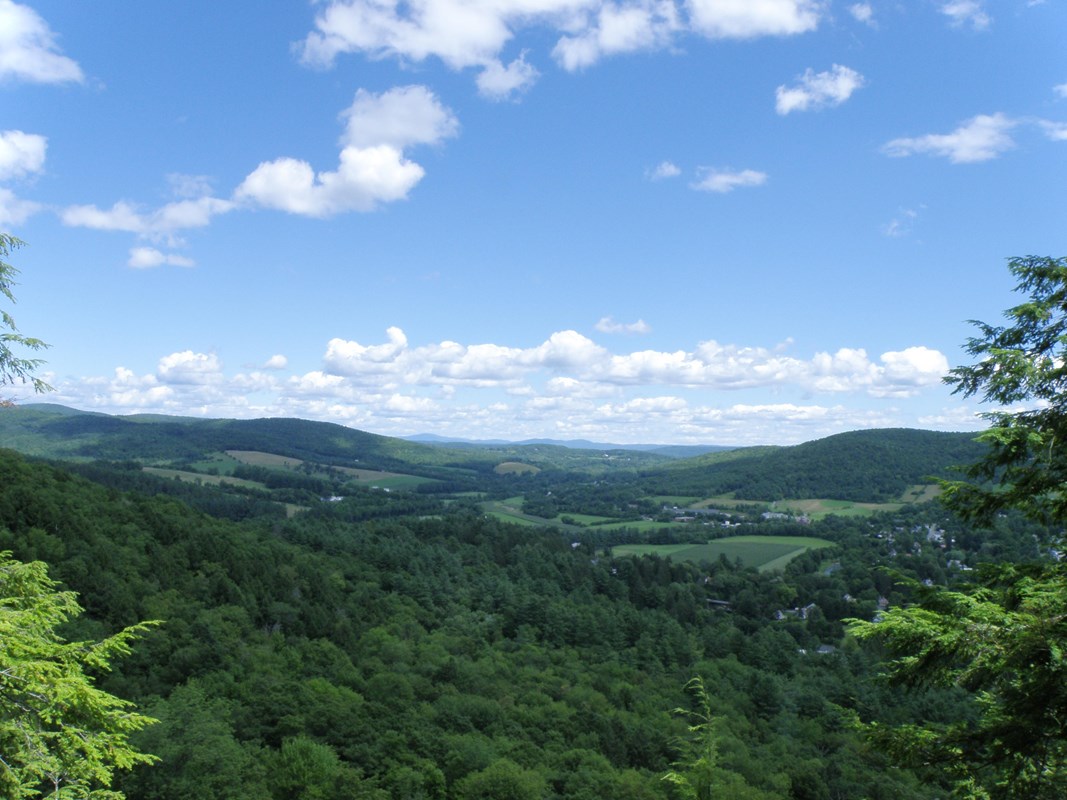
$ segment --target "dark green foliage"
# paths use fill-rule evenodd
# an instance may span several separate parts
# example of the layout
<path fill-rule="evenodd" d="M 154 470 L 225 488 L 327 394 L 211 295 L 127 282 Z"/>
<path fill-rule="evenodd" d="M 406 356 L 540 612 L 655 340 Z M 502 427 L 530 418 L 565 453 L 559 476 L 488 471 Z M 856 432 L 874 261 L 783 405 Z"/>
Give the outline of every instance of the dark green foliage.
<path fill-rule="evenodd" d="M 966 351 L 977 359 L 976 364 L 954 368 L 946 379 L 958 394 L 1002 406 L 983 415 L 992 426 L 979 437 L 989 448 L 988 455 L 975 463 L 969 473 L 973 482 L 948 482 L 948 502 L 966 516 L 987 523 L 1000 509 L 1019 508 L 1038 519 L 1067 522 L 1067 448 L 1063 447 L 1067 437 L 1067 258 L 1029 257 L 1011 259 L 1008 267 L 1018 280 L 1016 291 L 1029 294 L 1027 301 L 1004 312 L 1009 324 L 998 327 L 973 320 L 981 335 L 967 340 Z"/>
<path fill-rule="evenodd" d="M 732 787 L 756 797 L 874 796 L 885 785 L 904 798 L 928 798 L 904 772 L 888 778 L 877 754 L 865 754 L 847 720 L 899 704 L 866 686 L 872 662 L 857 650 L 821 657 L 814 649 L 840 632 L 832 600 L 870 585 L 870 571 L 861 571 L 864 535 L 856 526 L 836 532 L 837 539 L 857 536 L 857 559 L 831 575 L 763 576 L 722 562 L 699 567 L 655 558 L 614 560 L 577 547 L 554 532 L 503 525 L 454 505 L 430 518 L 402 517 L 353 523 L 337 505 L 286 521 L 215 520 L 165 496 L 148 497 L 90 483 L 61 469 L 2 454 L 0 463 L 0 547 L 51 561 L 54 575 L 79 592 L 90 614 L 72 634 L 100 636 L 144 617 L 167 620 L 105 682 L 109 691 L 138 700 L 162 720 L 138 742 L 163 757 L 158 767 L 139 769 L 122 782 L 130 800 L 205 797 L 460 797 L 493 791 L 552 798 L 667 798 L 668 786 L 658 778 L 676 757 L 672 744 L 686 727 L 666 711 L 685 702 L 682 687 L 688 675 L 701 674 L 722 723 L 720 764 Z M 827 606 L 822 620 L 775 621 L 776 608 L 806 605 L 816 599 Z M 709 597 L 731 602 L 730 613 L 711 607 Z"/>
<path fill-rule="evenodd" d="M 919 592 L 915 606 L 890 610 L 880 623 L 854 622 L 855 634 L 882 642 L 894 659 L 888 667 L 891 679 L 909 685 L 960 686 L 973 694 L 970 718 L 873 728 L 901 763 L 935 766 L 960 797 L 1050 800 L 1067 796 L 1067 567 L 1061 562 L 1042 561 L 1026 565 L 984 564 L 975 584 L 955 590 L 935 586 Z M 967 349 L 978 363 L 956 368 L 945 381 L 965 396 L 977 395 L 1002 407 L 984 415 L 993 425 L 980 438 L 989 448 L 970 470 L 970 477 L 982 483 L 946 482 L 946 503 L 965 519 L 992 524 L 1008 510 L 1060 525 L 1067 521 L 1067 457 L 1061 443 L 1067 431 L 1067 394 L 1064 389 L 1067 353 L 1067 259 L 1028 257 L 1012 259 L 1009 266 L 1029 300 L 1006 311 L 1010 325 L 996 326 L 975 322 L 982 335 L 968 340 Z M 1047 535 L 1035 541 L 1054 543 Z"/>
<path fill-rule="evenodd" d="M 904 429 L 883 429 L 845 433 L 791 447 L 746 449 L 676 462 L 658 475 L 648 474 L 642 481 L 651 493 L 711 496 L 733 492 L 737 499 L 772 501 L 787 498 L 829 498 L 859 502 L 881 502 L 898 499 L 909 485 L 931 482 L 932 477 L 947 477 L 953 469 L 981 457 L 985 447 L 974 442 L 972 435 Z"/>

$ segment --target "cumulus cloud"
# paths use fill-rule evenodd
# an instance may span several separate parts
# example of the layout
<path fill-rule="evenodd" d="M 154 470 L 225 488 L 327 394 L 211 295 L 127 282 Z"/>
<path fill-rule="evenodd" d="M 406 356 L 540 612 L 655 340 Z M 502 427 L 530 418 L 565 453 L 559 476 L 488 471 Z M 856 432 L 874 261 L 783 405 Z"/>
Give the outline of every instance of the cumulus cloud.
<path fill-rule="evenodd" d="M 413 345 L 399 327 L 387 329 L 383 342 L 364 343 L 337 337 L 327 343 L 322 369 L 282 378 L 274 373 L 289 366 L 285 356 L 275 355 L 257 370 L 229 375 L 218 355 L 187 349 L 164 356 L 150 373 L 142 375 L 120 366 L 111 377 L 49 380 L 59 388 L 55 400 L 79 407 L 116 412 L 150 411 L 205 416 L 292 416 L 341 422 L 381 433 L 409 433 L 425 430 L 468 436 L 518 438 L 549 435 L 616 441 L 697 441 L 736 444 L 757 440 L 785 443 L 861 427 L 916 425 L 916 417 L 903 416 L 895 405 L 937 386 L 948 367 L 944 354 L 921 345 L 891 350 L 874 359 L 861 347 L 844 347 L 803 357 L 786 352 L 792 345 L 768 348 L 706 340 L 689 349 L 615 352 L 572 330 L 557 331 L 533 346 L 445 341 Z M 811 395 L 848 395 L 849 405 L 812 402 Z"/>
<path fill-rule="evenodd" d="M 308 162 L 286 157 L 260 164 L 239 186 L 234 196 L 237 201 L 306 216 L 323 218 L 350 211 L 370 212 L 383 203 L 404 199 L 425 174 L 424 168 L 404 157 L 403 149 L 412 145 L 437 143 L 458 132 L 458 121 L 425 86 L 408 86 L 393 89 L 378 95 L 360 90 L 351 106 L 342 115 L 346 122 L 338 168 L 334 171 L 317 173 Z"/>
<path fill-rule="evenodd" d="M 222 364 L 215 354 L 196 353 L 190 350 L 176 352 L 162 358 L 158 364 L 156 374 L 162 384 L 188 384 L 199 385 L 219 382 L 222 378 Z"/>
<path fill-rule="evenodd" d="M 43 168 L 47 146 L 47 140 L 44 136 L 25 133 L 19 130 L 0 131 L 0 180 L 7 180 L 38 172 Z"/>
<path fill-rule="evenodd" d="M 864 77 L 859 73 L 847 67 L 834 64 L 830 71 L 815 73 L 809 69 L 800 77 L 795 85 L 789 87 L 782 85 L 776 89 L 776 110 L 778 114 L 785 115 L 795 111 L 813 110 L 840 105 L 865 83 Z"/>
<path fill-rule="evenodd" d="M 453 113 L 439 102 L 434 93 L 421 84 L 393 88 L 378 95 L 362 89 L 357 91 L 352 105 L 341 114 L 346 123 L 346 129 L 342 141 L 343 145 L 363 148 L 387 145 L 399 151 L 413 145 L 438 143 L 458 133 L 459 124 Z"/>
<path fill-rule="evenodd" d="M 487 63 L 475 80 L 481 95 L 493 100 L 504 100 L 530 88 L 536 81 L 540 73 L 534 66 L 528 63 L 525 52 L 506 66 L 499 61 L 494 60 Z"/>
<path fill-rule="evenodd" d="M 792 386 L 819 392 L 861 392 L 873 397 L 903 397 L 915 395 L 921 388 L 939 383 L 949 366 L 943 353 L 920 346 L 885 353 L 873 361 L 862 348 L 842 348 L 834 352 L 820 352 L 807 360 L 788 355 L 781 346 L 773 349 L 724 344 L 711 340 L 699 343 L 691 352 L 646 350 L 616 354 L 574 330 L 555 332 L 539 345 L 527 348 L 490 344 L 465 345 L 451 341 L 412 347 L 402 329 L 389 328 L 386 343 L 368 344 L 336 338 L 327 343 L 323 376 L 339 376 L 365 384 L 423 386 L 452 384 L 476 387 L 519 387 L 538 376 L 563 380 L 552 385 L 558 388 L 578 383 L 611 386 L 681 386 L 731 390 Z M 622 326 L 605 317 L 596 327 L 603 332 L 644 332 L 648 327 L 642 322 Z"/>
<path fill-rule="evenodd" d="M 764 184 L 769 176 L 765 173 L 749 169 L 738 171 L 720 170 L 708 168 L 701 168 L 697 181 L 690 185 L 695 190 L 719 193 L 728 193 L 737 188 L 759 186 Z"/>
<path fill-rule="evenodd" d="M 680 168 L 670 161 L 663 161 L 653 168 L 647 171 L 647 177 L 651 180 L 656 181 L 679 176 L 681 172 Z"/>
<path fill-rule="evenodd" d="M 331 0 L 316 18 L 315 28 L 296 48 L 306 65 L 329 68 L 340 54 L 360 53 L 374 59 L 395 58 L 408 63 L 435 57 L 454 70 L 477 69 L 479 91 L 496 100 L 528 87 L 537 77 L 537 71 L 521 57 L 504 68 L 503 50 L 523 28 L 548 29 L 560 34 L 551 54 L 564 70 L 580 70 L 614 54 L 670 47 L 678 36 L 691 32 L 714 39 L 796 35 L 816 29 L 824 8 L 818 0 L 762 0 L 750 3 L 715 0 L 627 0 L 514 0 L 505 4 L 496 0 L 424 0 L 418 3 L 398 3 L 387 0 Z"/>
<path fill-rule="evenodd" d="M 61 54 L 55 35 L 44 20 L 32 8 L 7 0 L 0 0 L 0 78 L 37 83 L 53 83 L 80 82 L 84 79 L 81 69 L 75 61 Z"/>
<path fill-rule="evenodd" d="M 991 25 L 992 19 L 985 11 L 982 3 L 975 0 L 951 0 L 941 4 L 940 9 L 941 13 L 948 17 L 954 27 L 969 26 L 975 30 L 985 30 Z"/>
<path fill-rule="evenodd" d="M 626 334 L 644 334 L 650 332 L 651 328 L 644 320 L 640 319 L 632 323 L 622 323 L 616 322 L 612 317 L 608 316 L 600 319 L 596 324 L 595 329 L 601 332 L 615 334 L 619 333 Z"/>
<path fill-rule="evenodd" d="M 578 34 L 562 36 L 553 50 L 554 57 L 565 70 L 572 71 L 591 66 L 605 56 L 621 53 L 663 47 L 681 27 L 676 7 L 672 1 L 664 0 L 660 2 L 635 3 L 624 6 L 604 2 Z"/>
<path fill-rule="evenodd" d="M 1015 144 L 1009 133 L 1019 122 L 1000 113 L 990 115 L 977 115 L 949 134 L 932 134 L 911 138 L 898 138 L 887 143 L 882 149 L 888 156 L 901 157 L 917 154 L 928 154 L 947 158 L 953 163 L 973 163 L 990 160 L 1013 148 Z"/>
<path fill-rule="evenodd" d="M 823 9 L 821 3 L 814 0 L 760 0 L 756 2 L 746 2 L 741 0 L 686 0 L 694 30 L 712 38 L 733 38 L 744 39 L 770 35 L 781 36 L 805 33 L 816 29 Z"/>

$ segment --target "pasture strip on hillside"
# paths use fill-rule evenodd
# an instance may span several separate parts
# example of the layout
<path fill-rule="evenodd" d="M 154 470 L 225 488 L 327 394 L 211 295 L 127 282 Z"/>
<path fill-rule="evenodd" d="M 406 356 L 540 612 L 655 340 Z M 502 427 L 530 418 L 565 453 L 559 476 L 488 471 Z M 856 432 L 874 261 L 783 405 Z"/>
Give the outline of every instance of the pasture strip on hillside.
<path fill-rule="evenodd" d="M 832 541 L 810 537 L 764 536 L 753 535 L 732 537 L 710 541 L 704 544 L 647 545 L 619 545 L 613 548 L 613 556 L 658 554 L 665 557 L 698 562 L 703 561 L 715 561 L 722 556 L 732 561 L 739 559 L 744 566 L 758 568 L 761 572 L 785 567 L 792 560 L 809 549 L 817 549 L 832 546 Z"/>
<path fill-rule="evenodd" d="M 152 467 L 142 467 L 144 472 L 165 478 L 176 478 L 182 481 L 206 485 L 223 486 L 227 485 L 261 489 L 267 489 L 265 485 L 260 482 L 223 475 L 213 475 L 195 472 L 164 468 Z"/>

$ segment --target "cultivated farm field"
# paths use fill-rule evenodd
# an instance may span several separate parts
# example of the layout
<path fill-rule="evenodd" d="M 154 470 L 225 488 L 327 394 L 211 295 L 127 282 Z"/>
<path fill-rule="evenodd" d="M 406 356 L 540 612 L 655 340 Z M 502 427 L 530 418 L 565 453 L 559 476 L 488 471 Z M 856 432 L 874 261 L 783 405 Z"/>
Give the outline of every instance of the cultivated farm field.
<path fill-rule="evenodd" d="M 678 544 L 664 545 L 636 544 L 615 546 L 612 551 L 615 556 L 656 554 L 678 560 L 699 561 L 714 561 L 724 556 L 731 561 L 738 559 L 747 567 L 754 567 L 763 572 L 783 568 L 794 558 L 811 549 L 819 549 L 832 546 L 832 542 L 824 539 L 809 537 L 767 536 L 751 535 L 722 538 L 702 544 Z"/>

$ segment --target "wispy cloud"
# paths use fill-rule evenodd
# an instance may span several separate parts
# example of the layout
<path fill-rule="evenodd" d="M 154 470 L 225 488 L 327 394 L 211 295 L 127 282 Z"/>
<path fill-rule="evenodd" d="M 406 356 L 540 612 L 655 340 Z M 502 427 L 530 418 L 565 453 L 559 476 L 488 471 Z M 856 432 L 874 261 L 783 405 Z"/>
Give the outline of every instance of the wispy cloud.
<path fill-rule="evenodd" d="M 990 115 L 978 115 L 965 122 L 949 134 L 929 134 L 922 136 L 893 139 L 883 147 L 883 152 L 893 157 L 902 157 L 918 154 L 928 154 L 947 158 L 953 163 L 974 163 L 990 160 L 1013 148 L 1016 144 L 1008 133 L 1020 123 L 1000 113 Z"/>
<path fill-rule="evenodd" d="M 640 319 L 632 323 L 624 323 L 616 322 L 612 317 L 608 316 L 600 319 L 596 324 L 595 329 L 603 333 L 620 334 L 644 334 L 651 332 L 651 327 L 644 320 Z"/>
<path fill-rule="evenodd" d="M 651 180 L 656 181 L 679 176 L 681 172 L 680 168 L 670 161 L 663 161 L 654 167 L 646 171 L 646 176 Z"/>
<path fill-rule="evenodd" d="M 776 110 L 779 115 L 785 115 L 795 111 L 807 111 L 840 105 L 851 97 L 853 93 L 864 85 L 865 79 L 861 74 L 847 67 L 835 64 L 829 71 L 814 73 L 810 68 L 801 76 L 793 86 L 780 85 L 776 91 Z"/>
<path fill-rule="evenodd" d="M 956 27 L 969 26 L 975 30 L 984 30 L 991 26 L 992 20 L 985 10 L 983 4 L 977 0 L 951 0 L 941 4 L 940 9 L 941 13 L 948 17 L 952 25 Z"/>
<path fill-rule="evenodd" d="M 853 18 L 862 23 L 872 27 L 876 26 L 873 8 L 870 3 L 855 3 L 849 6 L 848 10 Z"/>
<path fill-rule="evenodd" d="M 720 170 L 709 168 L 702 168 L 699 172 L 698 178 L 691 186 L 695 190 L 719 193 L 728 193 L 738 188 L 760 186 L 767 182 L 768 177 L 767 173 L 749 169 L 738 171 Z"/>

